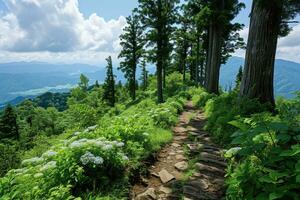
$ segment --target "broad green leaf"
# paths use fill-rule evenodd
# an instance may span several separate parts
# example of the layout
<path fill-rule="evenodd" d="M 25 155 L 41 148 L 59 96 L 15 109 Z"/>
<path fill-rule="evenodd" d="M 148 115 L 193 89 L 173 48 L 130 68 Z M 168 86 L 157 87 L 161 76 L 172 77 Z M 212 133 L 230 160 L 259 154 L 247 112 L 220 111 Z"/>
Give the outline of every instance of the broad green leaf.
<path fill-rule="evenodd" d="M 242 130 L 243 131 L 247 131 L 249 129 L 249 125 L 246 124 L 242 122 L 235 120 L 227 123 L 233 126 Z"/>
<path fill-rule="evenodd" d="M 269 195 L 269 200 L 273 200 L 278 199 L 283 197 L 285 193 L 284 191 L 277 191 L 279 192 L 274 192 Z"/>
<path fill-rule="evenodd" d="M 296 176 L 296 182 L 299 183 L 300 183 L 300 174 Z"/>

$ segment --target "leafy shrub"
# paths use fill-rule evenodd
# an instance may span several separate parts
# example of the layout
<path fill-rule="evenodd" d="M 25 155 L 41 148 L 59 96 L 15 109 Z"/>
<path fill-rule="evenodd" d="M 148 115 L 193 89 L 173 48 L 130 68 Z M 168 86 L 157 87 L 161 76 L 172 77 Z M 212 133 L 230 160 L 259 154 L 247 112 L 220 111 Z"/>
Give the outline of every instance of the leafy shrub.
<path fill-rule="evenodd" d="M 160 149 L 162 145 L 170 141 L 172 137 L 172 133 L 159 127 L 170 128 L 177 120 L 177 115 L 183 108 L 184 100 L 179 98 L 169 98 L 165 104 L 156 105 L 154 101 L 150 99 L 144 100 L 122 112 L 124 106 L 117 107 L 120 111 L 119 115 L 112 114 L 108 114 L 101 118 L 98 125 L 91 127 L 79 132 L 67 132 L 56 138 L 51 139 L 47 145 L 52 144 L 49 151 L 43 154 L 41 152 L 45 149 L 40 146 L 27 155 L 36 155 L 38 156 L 22 161 L 23 168 L 9 171 L 6 176 L 0 179 L 0 197 L 3 199 L 74 199 L 78 197 L 94 199 L 121 199 L 128 187 L 128 171 L 136 168 L 141 170 L 142 160 L 150 154 Z M 83 115 L 79 121 L 88 124 L 92 124 L 97 119 L 97 115 L 93 112 L 92 116 L 83 114 L 87 112 L 90 113 L 91 109 L 86 110 L 78 104 L 74 104 L 74 111 L 76 110 Z M 115 194 L 121 198 L 111 198 L 109 194 Z M 79 128 L 85 124 L 78 124 Z"/>
<path fill-rule="evenodd" d="M 237 92 L 232 92 L 230 93 L 224 93 L 209 100 L 207 102 L 205 106 L 205 114 L 208 120 L 205 129 L 209 131 L 215 140 L 221 144 L 230 144 L 231 140 L 230 135 L 237 129 L 234 127 L 227 123 L 240 117 L 244 117 L 249 116 L 254 113 L 265 111 L 265 107 L 255 100 L 251 100 L 244 98 L 239 98 Z"/>
<path fill-rule="evenodd" d="M 204 90 L 206 89 L 200 88 L 193 88 L 189 91 L 192 95 L 193 93 L 192 101 L 195 106 L 199 108 L 200 108 L 204 107 L 207 101 L 212 98 L 216 96 L 217 95 L 211 94 L 209 94 L 209 93 Z"/>
<path fill-rule="evenodd" d="M 228 173 L 228 186 L 227 194 L 230 199 L 300 199 L 299 191 L 300 187 L 300 151 L 299 136 L 300 126 L 288 122 L 277 116 L 272 116 L 267 113 L 254 115 L 254 117 L 237 120 L 230 123 L 240 129 L 232 135 L 233 139 L 232 144 L 239 147 L 231 161 L 232 167 Z"/>
<path fill-rule="evenodd" d="M 12 197 L 18 199 L 39 199 L 59 197 L 59 199 L 68 199 L 72 197 L 72 194 L 89 191 L 95 191 L 96 189 L 107 190 L 111 184 L 120 179 L 124 176 L 125 168 L 128 159 L 125 155 L 122 150 L 124 143 L 115 141 L 108 141 L 103 138 L 93 139 L 78 139 L 78 136 L 75 136 L 70 139 L 46 152 L 40 157 L 36 157 L 22 161 L 22 169 L 11 170 L 4 178 L 0 179 L 0 197 L 9 199 Z"/>

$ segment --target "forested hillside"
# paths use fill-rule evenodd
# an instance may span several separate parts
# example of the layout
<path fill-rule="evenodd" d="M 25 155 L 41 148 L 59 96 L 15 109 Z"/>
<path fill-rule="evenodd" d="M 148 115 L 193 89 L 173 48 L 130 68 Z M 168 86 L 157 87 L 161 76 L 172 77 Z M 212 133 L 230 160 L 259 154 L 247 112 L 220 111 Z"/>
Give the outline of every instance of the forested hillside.
<path fill-rule="evenodd" d="M 248 41 L 243 41 L 239 33 L 243 25 L 235 21 L 235 17 L 242 11 L 245 5 L 237 0 L 188 0 L 182 3 L 178 0 L 138 0 L 138 5 L 126 19 L 127 23 L 120 37 L 121 49 L 118 58 L 121 64 L 116 66 L 112 56 L 107 56 L 104 82 L 90 81 L 91 77 L 86 74 L 80 74 L 77 85 L 68 93 L 60 94 L 46 93 L 32 100 L 26 99 L 16 106 L 8 105 L 0 114 L 0 199 L 6 200 L 13 199 L 37 200 L 44 199 L 58 200 L 73 199 L 93 200 L 122 199 L 150 200 L 159 199 L 230 199 L 234 200 L 287 199 L 300 199 L 300 94 L 296 87 L 294 99 L 274 98 L 274 80 L 276 51 L 278 38 L 288 35 L 293 28 L 288 24 L 300 13 L 300 2 L 296 0 L 282 1 L 253 0 Z M 221 65 L 226 63 L 233 53 L 239 48 L 246 48 L 246 55 L 244 64 L 231 79 L 235 83 L 225 91 L 220 85 L 220 75 Z M 116 78 L 116 69 L 122 71 L 126 80 L 124 83 Z M 278 76 L 294 79 L 293 74 L 287 74 L 280 67 Z M 155 74 L 149 74 L 149 67 L 155 65 Z"/>

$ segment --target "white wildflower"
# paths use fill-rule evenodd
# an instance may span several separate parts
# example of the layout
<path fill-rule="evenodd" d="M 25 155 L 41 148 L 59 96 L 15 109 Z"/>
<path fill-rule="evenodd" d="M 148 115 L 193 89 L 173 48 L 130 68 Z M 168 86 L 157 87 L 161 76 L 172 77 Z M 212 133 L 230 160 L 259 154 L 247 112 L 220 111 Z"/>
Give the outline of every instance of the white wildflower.
<path fill-rule="evenodd" d="M 72 134 L 75 136 L 77 136 L 81 134 L 81 132 L 76 132 Z"/>
<path fill-rule="evenodd" d="M 46 152 L 41 156 L 44 157 L 52 157 L 58 154 L 57 153 L 57 152 L 50 150 Z"/>
<path fill-rule="evenodd" d="M 44 171 L 51 169 L 54 169 L 56 166 L 56 161 L 51 161 L 47 163 L 42 167 L 41 168 L 41 169 L 39 170 Z"/>
<path fill-rule="evenodd" d="M 43 176 L 43 173 L 36 173 L 34 176 L 34 178 L 38 178 Z"/>
<path fill-rule="evenodd" d="M 123 142 L 119 142 L 115 145 L 118 147 L 123 147 L 125 144 Z"/>
<path fill-rule="evenodd" d="M 33 157 L 35 158 L 27 159 L 22 161 L 22 165 L 34 164 L 38 164 L 44 161 L 44 159 L 40 157 Z"/>
<path fill-rule="evenodd" d="M 93 162 L 95 163 L 93 164 L 99 165 L 103 163 L 104 161 L 102 157 L 97 156 L 98 157 L 95 157 Z"/>
<path fill-rule="evenodd" d="M 147 137 L 149 136 L 149 133 L 145 132 L 142 134 Z"/>
<path fill-rule="evenodd" d="M 102 157 L 96 156 L 92 154 L 93 153 L 87 151 L 84 155 L 81 156 L 80 161 L 81 161 L 83 165 L 87 165 L 89 163 L 93 163 L 97 165 L 99 165 L 103 163 L 104 161 Z"/>
<path fill-rule="evenodd" d="M 123 155 L 122 158 L 123 160 L 128 161 L 130 159 L 125 155 Z"/>
<path fill-rule="evenodd" d="M 78 141 L 76 141 L 72 142 L 69 146 L 69 147 L 74 148 L 78 148 L 82 146 L 82 143 Z"/>
<path fill-rule="evenodd" d="M 108 144 L 104 146 L 101 148 L 104 150 L 109 150 L 113 149 L 113 146 L 110 144 Z"/>
<path fill-rule="evenodd" d="M 103 141 L 96 141 L 94 144 L 95 146 L 100 147 L 102 148 L 105 144 L 104 145 Z"/>

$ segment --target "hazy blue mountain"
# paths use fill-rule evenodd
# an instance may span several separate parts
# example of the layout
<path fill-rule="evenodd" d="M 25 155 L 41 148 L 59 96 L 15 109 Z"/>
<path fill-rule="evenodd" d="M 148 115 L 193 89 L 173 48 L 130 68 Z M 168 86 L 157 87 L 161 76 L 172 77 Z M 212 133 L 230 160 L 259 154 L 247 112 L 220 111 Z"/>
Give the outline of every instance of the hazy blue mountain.
<path fill-rule="evenodd" d="M 294 62 L 278 59 L 275 64 L 275 74 L 274 87 L 276 96 L 283 96 L 289 98 L 293 97 L 295 91 L 300 91 L 300 64 Z M 227 64 L 221 67 L 221 74 L 220 81 L 223 88 L 227 89 L 234 86 L 235 78 L 240 66 L 244 65 L 244 59 L 239 57 L 233 57 L 229 59 Z"/>
<path fill-rule="evenodd" d="M 100 83 L 104 81 L 106 74 L 106 69 L 102 66 L 97 66 L 82 64 L 74 64 L 70 65 L 60 64 L 53 64 L 38 62 L 17 62 L 15 63 L 8 63 L 0 64 L 0 103 L 12 101 L 14 103 L 29 96 L 37 96 L 47 92 L 64 92 L 68 91 L 77 84 L 81 73 L 85 73 L 89 78 L 92 85 L 97 79 Z M 293 96 L 292 92 L 300 90 L 300 64 L 298 63 L 282 60 L 276 60 L 275 81 L 275 93 L 280 96 L 291 97 Z M 244 64 L 244 59 L 237 57 L 231 57 L 226 65 L 222 66 L 220 81 L 223 88 L 226 89 L 234 87 L 235 77 L 240 66 Z M 115 70 L 115 74 L 118 80 L 125 81 L 122 72 Z M 151 66 L 149 70 L 151 74 L 155 72 L 155 67 Z M 139 78 L 140 71 L 138 71 L 138 76 Z M 118 66 L 114 66 L 115 69 Z"/>

